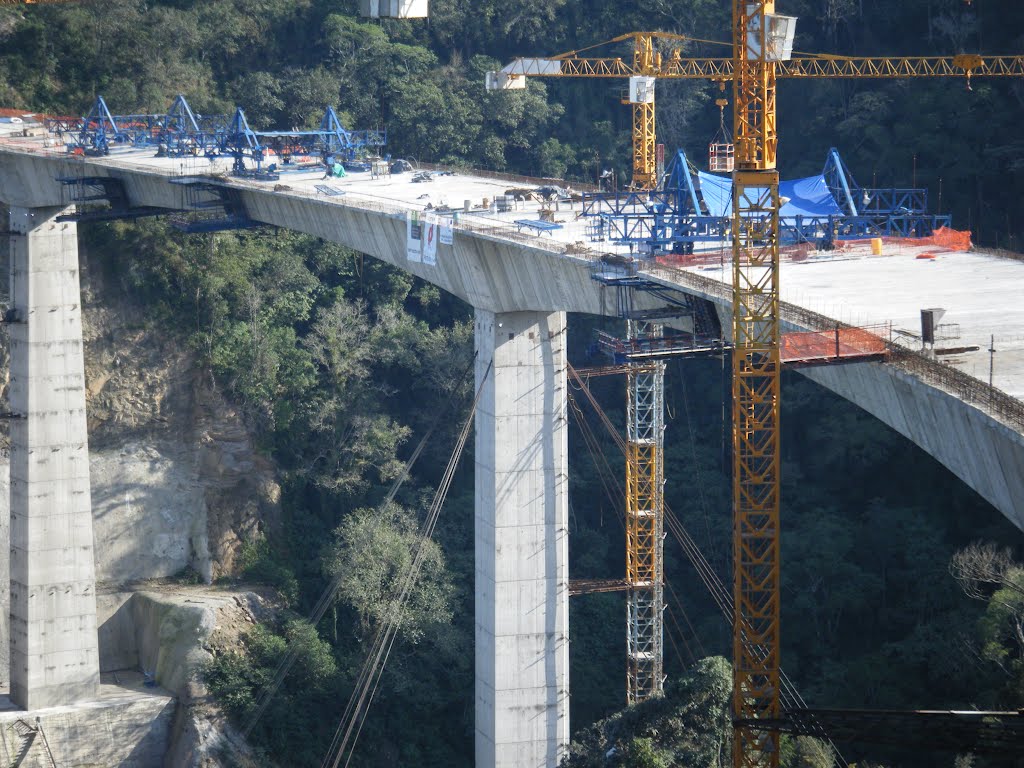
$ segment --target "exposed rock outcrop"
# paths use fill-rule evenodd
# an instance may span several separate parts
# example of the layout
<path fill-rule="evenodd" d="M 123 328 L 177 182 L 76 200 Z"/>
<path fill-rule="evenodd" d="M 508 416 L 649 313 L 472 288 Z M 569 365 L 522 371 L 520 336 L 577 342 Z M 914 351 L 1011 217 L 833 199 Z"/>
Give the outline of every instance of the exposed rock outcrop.
<path fill-rule="evenodd" d="M 202 666 L 217 654 L 237 649 L 244 633 L 259 621 L 269 620 L 275 609 L 269 600 L 257 593 L 169 583 L 148 583 L 141 590 L 132 592 L 108 592 L 98 595 L 101 665 L 106 670 L 141 669 L 148 680 L 177 697 L 177 706 L 164 765 L 180 768 L 217 768 L 231 766 L 267 766 L 265 759 L 257 762 L 242 736 L 228 722 L 223 713 L 209 695 L 201 678 Z"/>
<path fill-rule="evenodd" d="M 263 530 L 274 530 L 280 525 L 280 491 L 272 462 L 260 455 L 240 413 L 217 391 L 212 381 L 197 367 L 194 355 L 147 320 L 142 308 L 91 270 L 83 255 L 83 295 L 87 393 L 98 581 L 119 583 L 167 577 L 190 566 L 208 582 L 233 572 L 240 547 Z"/>

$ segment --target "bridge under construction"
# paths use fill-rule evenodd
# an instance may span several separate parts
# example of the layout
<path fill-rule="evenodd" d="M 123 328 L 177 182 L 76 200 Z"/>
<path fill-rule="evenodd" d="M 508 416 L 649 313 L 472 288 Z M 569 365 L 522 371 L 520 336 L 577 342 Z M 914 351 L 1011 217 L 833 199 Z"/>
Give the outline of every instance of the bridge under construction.
<path fill-rule="evenodd" d="M 12 332 L 29 334 L 12 346 L 12 379 L 24 388 L 24 398 L 10 403 L 17 427 L 41 418 L 62 425 L 36 434 L 73 464 L 86 447 L 76 256 L 76 217 L 111 209 L 111 200 L 73 200 L 86 189 L 110 191 L 123 210 L 155 209 L 198 220 L 212 209 L 225 219 L 224 200 L 247 222 L 289 227 L 344 244 L 422 277 L 476 306 L 477 375 L 483 392 L 476 420 L 477 694 L 478 765 L 501 764 L 502 753 L 517 756 L 503 764 L 553 765 L 568 739 L 568 623 L 565 311 L 620 316 L 624 294 L 636 312 L 664 310 L 663 290 L 698 301 L 715 317 L 727 317 L 730 292 L 724 255 L 634 259 L 627 244 L 588 245 L 578 199 L 510 199 L 508 211 L 493 202 L 511 189 L 541 184 L 430 169 L 378 177 L 366 170 L 324 180 L 322 167 L 295 169 L 273 183 L 229 177 L 231 159 L 155 157 L 152 148 L 116 150 L 101 158 L 69 157 L 46 136 L 11 136 L 0 144 L 0 170 L 15 254 Z M 837 249 L 783 257 L 781 319 L 787 330 L 813 333 L 824 358 L 855 329 L 875 329 L 875 344 L 886 352 L 885 361 L 810 367 L 802 372 L 858 403 L 923 446 L 1024 529 L 1024 489 L 1014 467 L 1024 463 L 1024 356 L 1020 344 L 1024 319 L 1013 289 L 1024 263 L 930 243 L 884 242 L 879 255 L 868 240 Z M 12 580 L 36 578 L 81 592 L 80 613 L 59 620 L 79 628 L 78 639 L 56 649 L 27 647 L 44 667 L 51 652 L 69 660 L 55 688 L 32 676 L 12 696 L 26 709 L 88 697 L 98 674 L 89 604 L 91 566 L 87 551 L 70 541 L 56 553 L 40 554 L 38 537 L 12 528 L 12 545 Z M 37 506 L 57 492 L 81 500 L 86 477 L 55 478 L 49 466 L 29 462 L 13 503 L 30 505 L 24 519 L 44 514 Z M 615 354 L 636 358 L 658 342 L 642 339 L 614 341 Z M 58 573 L 19 577 L 17 567 L 40 558 L 60 564 Z M 946 313 L 933 324 L 931 342 L 922 337 L 921 311 L 941 304 Z M 541 232 L 516 224 L 520 221 L 550 221 L 560 228 Z M 69 348 L 58 371 L 52 353 L 60 338 Z M 14 454 L 38 457 L 34 444 L 15 441 Z M 692 332 L 692 313 L 672 323 Z M 893 287 L 882 296 L 873 288 L 880 280 Z M 198 179 L 214 191 L 189 191 Z M 193 201 L 210 199 L 217 205 L 194 206 Z M 74 529 L 87 531 L 88 515 Z"/>
<path fill-rule="evenodd" d="M 659 694 L 662 682 L 664 357 L 727 353 L 732 362 L 734 587 L 726 611 L 733 621 L 733 760 L 736 768 L 772 768 L 778 764 L 780 731 L 837 715 L 783 716 L 786 683 L 779 656 L 780 375 L 787 364 L 856 402 L 922 446 L 1024 529 L 1024 434 L 1023 314 L 1015 294 L 1022 262 L 976 252 L 941 212 L 930 212 L 923 190 L 862 188 L 833 149 L 818 176 L 782 182 L 777 167 L 776 83 L 779 78 L 1022 76 L 1024 56 L 860 60 L 792 53 L 795 19 L 776 13 L 773 0 L 734 0 L 731 58 L 701 61 L 656 51 L 654 38 L 681 39 L 664 33 L 632 33 L 609 42 L 634 42 L 634 59 L 581 57 L 576 50 L 544 59 L 520 59 L 487 77 L 489 89 L 522 89 L 528 77 L 626 77 L 633 114 L 633 179 L 628 189 L 570 189 L 558 182 L 469 174 L 381 159 L 384 131 L 347 129 L 328 106 L 317 130 L 253 131 L 240 107 L 232 115 L 198 116 L 180 96 L 164 114 L 113 114 L 101 97 L 83 118 L 6 117 L 0 137 L 0 199 L 9 208 L 11 384 L 10 658 L 12 702 L 28 711 L 96 699 L 99 672 L 77 241 L 79 223 L 167 215 L 184 232 L 209 232 L 272 225 L 317 235 L 406 270 L 468 302 L 475 310 L 476 763 L 480 766 L 556 766 L 568 744 L 568 490 L 566 312 L 622 317 L 627 336 L 601 340 L 627 379 L 626 491 L 627 695 L 631 704 Z M 730 172 L 731 178 L 702 172 L 680 152 L 667 169 L 654 136 L 654 84 L 665 77 L 732 83 L 734 133 L 709 147 L 712 170 Z M 367 2 L 365 16 L 425 15 L 426 3 Z"/>

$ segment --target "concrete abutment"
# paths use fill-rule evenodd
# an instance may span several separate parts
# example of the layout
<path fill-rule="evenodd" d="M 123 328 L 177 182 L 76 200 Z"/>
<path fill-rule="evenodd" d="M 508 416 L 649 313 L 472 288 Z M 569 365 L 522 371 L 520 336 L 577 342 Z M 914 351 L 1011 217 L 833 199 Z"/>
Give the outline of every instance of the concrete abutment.
<path fill-rule="evenodd" d="M 568 501 L 566 399 L 566 317 L 564 312 L 523 312 L 497 313 L 476 309 L 476 385 L 483 388 L 476 415 L 475 561 L 476 717 L 475 751 L 477 768 L 555 768 L 567 750 L 569 735 L 568 613 Z"/>

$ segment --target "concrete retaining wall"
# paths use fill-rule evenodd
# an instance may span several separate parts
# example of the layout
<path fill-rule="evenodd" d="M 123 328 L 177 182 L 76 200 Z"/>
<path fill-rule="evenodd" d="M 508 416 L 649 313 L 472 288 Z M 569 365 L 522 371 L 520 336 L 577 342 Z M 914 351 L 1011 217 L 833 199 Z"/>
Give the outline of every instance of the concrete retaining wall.
<path fill-rule="evenodd" d="M 51 768 L 55 764 L 61 768 L 160 768 L 169 747 L 171 730 L 175 712 L 175 700 L 165 695 L 155 695 L 115 689 L 120 692 L 90 703 L 31 712 L 0 712 L 0 756 L 6 765 L 17 765 L 21 768 Z M 21 737 L 29 729 L 41 725 L 43 732 Z M 47 744 L 53 761 L 47 753 Z M 22 755 L 20 762 L 14 763 Z"/>
<path fill-rule="evenodd" d="M 218 607 L 235 604 L 232 597 L 216 597 L 186 594 L 174 595 L 149 592 L 104 594 L 99 597 L 97 603 L 100 644 L 100 665 L 103 672 L 136 668 L 153 676 L 159 685 L 175 694 L 182 694 L 196 669 L 212 656 L 202 647 L 215 630 Z"/>

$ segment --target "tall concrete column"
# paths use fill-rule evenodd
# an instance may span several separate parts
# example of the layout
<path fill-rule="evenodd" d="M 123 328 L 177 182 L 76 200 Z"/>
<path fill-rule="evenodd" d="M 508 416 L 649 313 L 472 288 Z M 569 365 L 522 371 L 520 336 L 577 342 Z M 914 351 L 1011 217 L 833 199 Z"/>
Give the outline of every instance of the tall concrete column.
<path fill-rule="evenodd" d="M 10 409 L 18 417 L 11 421 L 10 500 L 10 678 L 12 702 L 26 709 L 44 708 L 95 697 L 99 681 L 93 539 L 85 399 L 83 351 L 76 224 L 55 222 L 59 209 L 10 208 L 11 251 L 11 318 Z"/>
<path fill-rule="evenodd" d="M 569 735 L 567 514 L 568 506 L 566 399 L 565 312 L 519 312 L 498 314 L 476 310 L 476 377 L 478 388 L 491 362 L 476 415 L 475 567 L 476 715 L 476 768 L 555 768 L 565 752 Z"/>

